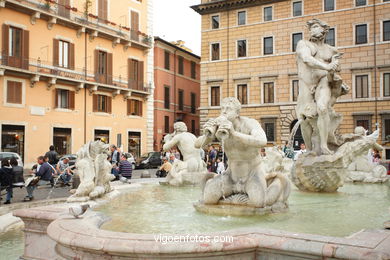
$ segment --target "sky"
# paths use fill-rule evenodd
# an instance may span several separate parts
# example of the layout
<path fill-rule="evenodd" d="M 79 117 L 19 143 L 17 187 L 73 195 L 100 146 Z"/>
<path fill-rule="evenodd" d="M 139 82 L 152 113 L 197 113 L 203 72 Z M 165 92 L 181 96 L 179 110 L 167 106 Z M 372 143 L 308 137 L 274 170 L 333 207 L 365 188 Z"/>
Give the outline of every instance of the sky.
<path fill-rule="evenodd" d="M 163 39 L 169 41 L 174 41 L 181 40 L 185 41 L 185 46 L 191 49 L 195 54 L 200 56 L 201 34 L 201 16 L 193 10 L 189 6 L 200 4 L 201 0 L 154 0 L 154 36 L 158 36 Z"/>

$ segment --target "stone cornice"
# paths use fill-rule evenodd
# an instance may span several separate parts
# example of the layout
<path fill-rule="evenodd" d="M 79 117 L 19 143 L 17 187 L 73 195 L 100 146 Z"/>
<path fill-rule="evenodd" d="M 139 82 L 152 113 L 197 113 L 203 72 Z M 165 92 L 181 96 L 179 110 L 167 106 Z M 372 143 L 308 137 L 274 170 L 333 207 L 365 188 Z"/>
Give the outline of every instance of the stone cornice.
<path fill-rule="evenodd" d="M 233 10 L 243 8 L 254 6 L 255 6 L 277 2 L 285 1 L 287 0 L 216 0 L 214 1 L 210 1 L 210 2 L 197 5 L 191 6 L 192 9 L 202 15 L 207 14 L 223 11 L 229 10 Z"/>

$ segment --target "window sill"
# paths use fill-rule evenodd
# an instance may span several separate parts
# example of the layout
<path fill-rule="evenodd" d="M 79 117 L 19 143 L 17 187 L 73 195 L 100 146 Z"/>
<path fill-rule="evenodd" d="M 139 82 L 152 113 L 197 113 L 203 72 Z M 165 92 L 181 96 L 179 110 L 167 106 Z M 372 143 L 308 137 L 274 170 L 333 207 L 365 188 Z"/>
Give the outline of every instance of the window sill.
<path fill-rule="evenodd" d="M 127 118 L 131 118 L 136 119 L 134 118 L 138 119 L 143 118 L 142 115 L 127 115 Z"/>
<path fill-rule="evenodd" d="M 19 108 L 25 108 L 25 105 L 24 104 L 10 103 L 5 103 L 2 105 L 6 107 Z"/>
<path fill-rule="evenodd" d="M 73 110 L 65 108 L 55 108 L 54 111 L 57 112 L 65 112 L 69 113 L 73 112 Z"/>
<path fill-rule="evenodd" d="M 97 116 L 102 116 L 109 117 L 112 115 L 110 113 L 102 112 L 93 112 L 93 114 Z"/>

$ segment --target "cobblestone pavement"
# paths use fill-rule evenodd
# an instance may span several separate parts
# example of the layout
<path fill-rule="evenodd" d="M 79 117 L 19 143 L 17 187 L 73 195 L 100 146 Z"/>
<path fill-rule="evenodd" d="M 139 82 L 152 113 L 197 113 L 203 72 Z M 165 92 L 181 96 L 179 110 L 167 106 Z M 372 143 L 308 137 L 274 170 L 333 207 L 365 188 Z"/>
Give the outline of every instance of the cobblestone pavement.
<path fill-rule="evenodd" d="M 49 184 L 44 186 L 39 186 L 34 192 L 34 202 L 36 201 L 50 199 L 63 198 L 67 197 L 71 195 L 69 191 L 72 187 L 64 186 L 66 187 L 60 187 L 60 185 L 56 185 L 56 186 L 50 194 L 51 188 Z M 13 197 L 11 201 L 11 205 L 18 203 L 31 203 L 29 202 L 23 202 L 24 197 L 28 194 L 26 190 L 23 186 L 23 188 L 13 188 Z M 139 179 L 144 171 L 147 171 L 151 177 L 155 177 L 154 175 L 157 169 L 150 169 L 146 170 L 134 170 L 132 179 Z M 4 204 L 5 200 L 5 189 L 1 193 L 2 200 L 0 202 L 0 207 L 9 206 Z"/>

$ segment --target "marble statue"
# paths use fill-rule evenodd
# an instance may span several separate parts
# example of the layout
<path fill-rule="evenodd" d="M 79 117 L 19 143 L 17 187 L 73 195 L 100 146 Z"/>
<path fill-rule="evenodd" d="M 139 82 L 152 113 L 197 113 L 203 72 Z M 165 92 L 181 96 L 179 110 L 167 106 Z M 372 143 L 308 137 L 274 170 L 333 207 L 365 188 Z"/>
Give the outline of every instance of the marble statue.
<path fill-rule="evenodd" d="M 173 163 L 171 171 L 167 174 L 167 182 L 171 185 L 177 186 L 185 184 L 200 184 L 202 181 L 202 179 L 207 172 L 206 166 L 205 162 L 201 158 L 201 152 L 199 148 L 195 148 L 194 143 L 195 145 L 196 137 L 191 133 L 187 132 L 187 127 L 184 122 L 176 122 L 174 125 L 174 132 L 165 136 L 163 150 L 167 151 L 176 146 L 177 146 L 183 157 L 183 161 L 179 160 Z"/>
<path fill-rule="evenodd" d="M 291 169 L 293 166 L 293 160 L 289 158 L 286 157 L 283 152 L 276 147 L 266 147 L 265 150 L 266 156 L 261 158 L 262 160 L 261 167 L 263 168 L 263 172 L 280 172 L 288 176 L 290 175 Z"/>
<path fill-rule="evenodd" d="M 369 149 L 368 154 L 364 154 L 357 156 L 353 162 L 349 165 L 348 170 L 348 175 L 345 181 L 356 182 L 379 183 L 386 182 L 389 177 L 387 174 L 387 169 L 383 166 L 373 162 L 371 152 Z M 362 127 L 358 127 L 354 130 L 356 135 L 358 132 L 363 133 L 360 135 L 366 135 L 366 130 Z M 371 148 L 382 152 L 384 148 L 380 145 L 375 142 Z"/>
<path fill-rule="evenodd" d="M 277 171 L 265 172 L 262 166 L 262 160 L 259 153 L 259 149 L 265 146 L 267 142 L 265 133 L 257 121 L 240 115 L 241 103 L 235 98 L 229 97 L 224 99 L 221 104 L 221 114 L 218 118 L 209 120 L 204 126 L 204 134 L 198 138 L 195 144 L 198 147 L 203 147 L 216 139 L 220 141 L 228 158 L 228 166 L 224 174 L 219 174 L 210 179 L 208 179 L 204 186 L 202 199 L 199 204 L 194 205 L 197 210 L 203 211 L 202 208 L 212 205 L 220 204 L 225 205 L 243 205 L 254 208 L 268 209 L 273 211 L 287 208 L 287 200 L 290 193 L 290 183 L 283 173 Z"/>
<path fill-rule="evenodd" d="M 336 48 L 329 45 L 324 42 L 329 29 L 329 26 L 323 21 L 317 19 L 313 19 L 307 22 L 310 33 L 310 40 L 300 40 L 297 45 L 296 54 L 299 82 L 299 92 L 296 110 L 301 127 L 302 135 L 308 152 L 313 151 L 318 155 L 335 153 L 329 146 L 339 146 L 341 143 L 334 134 L 339 125 L 342 119 L 341 115 L 335 112 L 333 107 L 338 97 L 348 93 L 349 88 L 338 74 L 340 71 L 339 58 L 343 55 Z"/>
<path fill-rule="evenodd" d="M 110 185 L 110 181 L 116 177 L 111 174 L 111 165 L 107 159 L 108 157 L 108 151 L 109 145 L 99 141 L 94 141 L 83 145 L 77 153 L 77 158 L 76 165 L 78 174 L 80 178 L 80 184 L 75 193 L 67 199 L 68 202 L 76 202 L 85 201 L 99 197 L 113 190 Z"/>
<path fill-rule="evenodd" d="M 310 33 L 310 40 L 300 40 L 297 45 L 297 62 L 299 82 L 299 92 L 296 110 L 299 121 L 292 130 L 291 140 L 298 126 L 300 125 L 307 152 L 299 156 L 291 172 L 292 181 L 300 190 L 320 192 L 333 192 L 342 186 L 348 174 L 348 166 L 357 157 L 367 152 L 375 142 L 379 132 L 378 130 L 368 137 L 360 131 L 354 134 L 338 135 L 338 129 L 343 117 L 332 109 L 338 97 L 349 92 L 349 87 L 344 83 L 339 75 L 340 69 L 339 58 L 343 55 L 336 48 L 324 43 L 329 27 L 324 21 L 313 19 L 307 22 Z"/>

